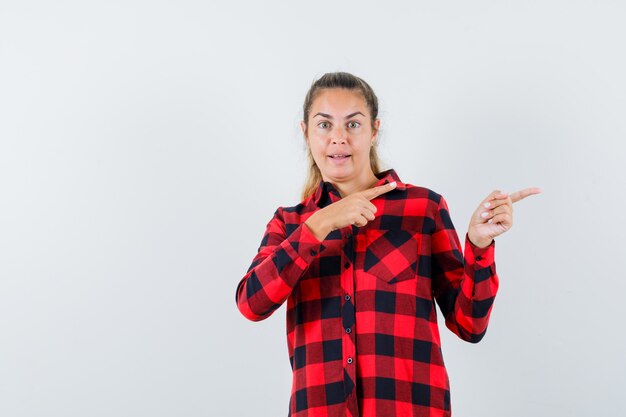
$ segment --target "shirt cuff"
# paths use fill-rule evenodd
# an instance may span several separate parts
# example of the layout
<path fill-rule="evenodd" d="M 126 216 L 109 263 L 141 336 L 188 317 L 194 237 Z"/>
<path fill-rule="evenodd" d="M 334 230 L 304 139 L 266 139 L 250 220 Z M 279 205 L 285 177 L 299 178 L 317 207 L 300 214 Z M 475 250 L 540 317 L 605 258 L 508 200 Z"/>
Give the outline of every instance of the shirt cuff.
<path fill-rule="evenodd" d="M 491 244 L 486 247 L 481 248 L 475 245 L 469 238 L 469 235 L 466 231 L 465 240 L 465 253 L 467 258 L 470 263 L 474 263 L 478 264 L 482 266 L 487 266 L 494 262 L 495 254 L 495 239 L 492 239 Z"/>
<path fill-rule="evenodd" d="M 322 251 L 327 248 L 317 239 L 307 224 L 303 222 L 291 233 L 288 239 L 293 249 L 307 264 L 311 263 L 313 259 L 317 258 Z"/>

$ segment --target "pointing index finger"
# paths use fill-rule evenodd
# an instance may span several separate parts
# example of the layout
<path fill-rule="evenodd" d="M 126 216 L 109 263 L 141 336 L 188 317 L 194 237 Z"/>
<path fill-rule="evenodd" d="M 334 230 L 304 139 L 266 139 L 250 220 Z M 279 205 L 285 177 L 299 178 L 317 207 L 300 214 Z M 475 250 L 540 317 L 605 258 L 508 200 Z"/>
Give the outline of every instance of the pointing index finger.
<path fill-rule="evenodd" d="M 362 191 L 362 194 L 369 200 L 370 200 L 378 196 L 395 188 L 396 186 L 396 181 L 392 182 L 378 186 Z"/>
<path fill-rule="evenodd" d="M 512 202 L 516 202 L 531 195 L 538 194 L 542 192 L 542 190 L 538 187 L 530 187 L 510 194 L 510 199 L 511 197 Z"/>

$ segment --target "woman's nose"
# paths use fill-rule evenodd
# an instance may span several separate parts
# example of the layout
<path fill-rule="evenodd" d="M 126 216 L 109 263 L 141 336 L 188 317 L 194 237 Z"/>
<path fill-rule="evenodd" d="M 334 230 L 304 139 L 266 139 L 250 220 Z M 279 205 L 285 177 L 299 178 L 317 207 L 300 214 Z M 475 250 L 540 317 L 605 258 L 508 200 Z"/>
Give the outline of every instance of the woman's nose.
<path fill-rule="evenodd" d="M 346 137 L 347 135 L 345 131 L 341 129 L 338 129 L 334 132 L 332 141 L 335 143 L 338 142 L 344 143 L 346 141 Z"/>

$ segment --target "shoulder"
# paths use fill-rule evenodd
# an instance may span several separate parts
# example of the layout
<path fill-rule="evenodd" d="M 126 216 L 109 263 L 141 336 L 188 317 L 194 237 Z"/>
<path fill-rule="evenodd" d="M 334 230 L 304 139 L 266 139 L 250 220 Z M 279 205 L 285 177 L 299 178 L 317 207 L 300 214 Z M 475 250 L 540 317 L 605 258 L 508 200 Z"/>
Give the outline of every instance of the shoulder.
<path fill-rule="evenodd" d="M 283 216 L 288 218 L 299 217 L 310 213 L 315 210 L 314 205 L 315 205 L 311 197 L 310 197 L 296 204 L 292 205 L 282 205 L 277 208 L 275 214 L 279 214 Z"/>
<path fill-rule="evenodd" d="M 401 198 L 414 201 L 419 201 L 423 205 L 431 209 L 437 208 L 443 202 L 445 205 L 445 200 L 441 193 L 425 186 L 408 183 L 404 183 L 405 187 L 402 193 Z"/>
<path fill-rule="evenodd" d="M 270 223 L 274 222 L 280 224 L 287 234 L 288 235 L 311 215 L 315 210 L 315 205 L 311 197 L 308 198 L 293 205 L 281 205 L 276 208 L 270 221 Z"/>

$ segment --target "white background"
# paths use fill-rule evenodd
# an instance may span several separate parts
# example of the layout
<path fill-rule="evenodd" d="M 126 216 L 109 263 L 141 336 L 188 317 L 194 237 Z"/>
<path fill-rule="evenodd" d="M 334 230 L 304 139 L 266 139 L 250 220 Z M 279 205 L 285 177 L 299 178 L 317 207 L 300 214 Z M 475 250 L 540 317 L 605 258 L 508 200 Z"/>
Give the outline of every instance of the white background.
<path fill-rule="evenodd" d="M 623 389 L 626 384 L 624 283 L 626 91 L 626 6 L 620 1 L 516 1 L 379 2 L 359 1 L 272 2 L 142 1 L 1 1 L 0 6 L 0 410 L 1 416 L 286 416 L 291 383 L 285 331 L 285 305 L 264 322 L 248 322 L 235 307 L 235 290 L 258 248 L 265 226 L 277 207 L 298 204 L 307 164 L 298 124 L 309 85 L 326 71 L 348 71 L 367 80 L 380 99 L 380 152 L 387 167 L 393 167 L 403 181 L 430 188 L 446 197 L 459 236 L 463 238 L 473 209 L 495 187 L 510 192 L 536 185 L 544 192 L 514 204 L 514 227 L 496 239 L 496 264 L 501 283 L 487 334 L 478 345 L 462 342 L 440 323 L 444 355 L 450 376 L 453 415 L 493 417 L 625 415 Z"/>

